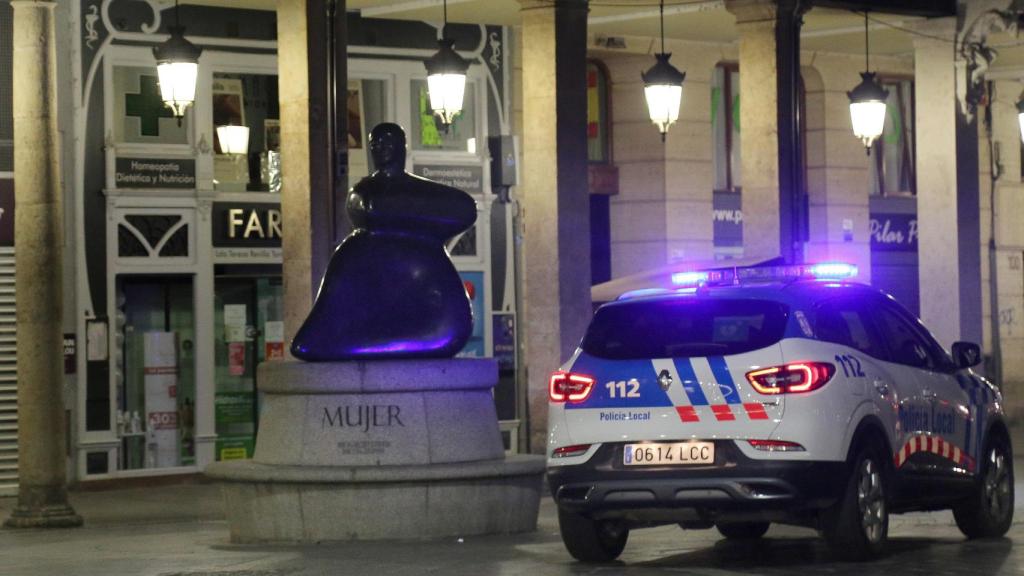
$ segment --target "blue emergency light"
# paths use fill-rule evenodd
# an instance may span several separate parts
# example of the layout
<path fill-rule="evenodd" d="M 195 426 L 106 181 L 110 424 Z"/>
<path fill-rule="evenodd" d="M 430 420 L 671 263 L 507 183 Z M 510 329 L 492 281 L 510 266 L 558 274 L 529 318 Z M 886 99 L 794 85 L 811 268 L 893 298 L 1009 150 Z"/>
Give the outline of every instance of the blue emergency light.
<path fill-rule="evenodd" d="M 827 262 L 814 264 L 736 268 L 716 270 L 679 272 L 671 275 L 671 283 L 674 288 L 693 288 L 701 286 L 729 285 L 753 282 L 767 282 L 790 281 L 800 279 L 842 280 L 855 277 L 858 271 L 855 265 L 839 262 Z"/>

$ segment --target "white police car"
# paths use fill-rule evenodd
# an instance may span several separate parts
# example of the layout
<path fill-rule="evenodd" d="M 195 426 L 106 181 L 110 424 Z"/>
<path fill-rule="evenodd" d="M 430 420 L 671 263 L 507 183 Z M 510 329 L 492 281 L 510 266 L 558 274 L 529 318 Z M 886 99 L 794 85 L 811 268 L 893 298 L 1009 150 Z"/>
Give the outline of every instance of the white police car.
<path fill-rule="evenodd" d="M 952 508 L 961 531 L 970 538 L 1004 535 L 1011 524 L 1014 498 L 1011 448 L 998 389 L 969 369 L 981 360 L 976 344 L 955 343 L 952 359 L 913 315 L 881 291 L 845 280 L 857 269 L 840 264 L 723 270 L 672 275 L 673 289 L 637 291 L 599 308 L 574 356 L 550 378 L 548 479 L 559 512 L 560 532 L 570 554 L 582 561 L 609 561 L 621 554 L 631 528 L 676 523 L 685 528 L 717 528 L 726 538 L 758 538 L 775 522 L 817 527 L 840 556 L 860 560 L 878 554 L 886 544 L 889 513 Z"/>

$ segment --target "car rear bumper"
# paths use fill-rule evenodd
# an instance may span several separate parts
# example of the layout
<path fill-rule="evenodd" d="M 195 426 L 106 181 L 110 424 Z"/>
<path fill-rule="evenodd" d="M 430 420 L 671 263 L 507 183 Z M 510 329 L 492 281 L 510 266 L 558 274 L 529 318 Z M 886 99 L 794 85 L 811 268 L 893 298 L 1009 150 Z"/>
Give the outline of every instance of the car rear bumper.
<path fill-rule="evenodd" d="M 548 480 L 552 495 L 559 506 L 565 509 L 583 513 L 642 509 L 695 508 L 710 511 L 799 510 L 823 508 L 833 503 L 841 496 L 846 484 L 846 462 L 826 462 L 755 460 L 745 457 L 732 441 L 716 441 L 715 464 L 706 466 L 642 467 L 625 467 L 622 463 L 623 444 L 604 444 L 585 465 L 548 467 Z"/>

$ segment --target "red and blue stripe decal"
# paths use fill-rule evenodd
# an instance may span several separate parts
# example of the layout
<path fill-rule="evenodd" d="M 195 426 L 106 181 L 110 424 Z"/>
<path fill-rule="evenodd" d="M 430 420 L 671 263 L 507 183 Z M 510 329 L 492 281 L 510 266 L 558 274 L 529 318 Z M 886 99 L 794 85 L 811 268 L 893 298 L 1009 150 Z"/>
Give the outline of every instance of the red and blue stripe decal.
<path fill-rule="evenodd" d="M 676 370 L 681 380 L 681 384 L 692 406 L 707 406 L 709 404 L 694 370 L 690 359 L 676 359 L 674 362 Z"/>
<path fill-rule="evenodd" d="M 769 416 L 761 402 L 744 403 L 724 357 L 716 356 L 706 358 L 713 380 L 701 383 L 693 364 L 706 359 L 679 358 L 660 360 L 606 360 L 581 353 L 571 371 L 592 376 L 598 379 L 590 395 L 585 402 L 565 404 L 565 409 L 649 408 L 674 407 L 682 423 L 701 422 L 701 412 L 723 422 L 734 421 L 744 412 L 749 420 L 768 420 Z M 678 378 L 668 391 L 662 389 L 658 381 L 658 371 L 655 364 L 660 362 L 663 368 L 668 362 Z M 621 396 L 618 387 L 609 383 L 630 382 L 634 380 L 639 385 L 635 388 L 638 396 Z M 675 388 L 675 403 L 669 392 Z M 715 392 L 720 391 L 721 401 Z"/>

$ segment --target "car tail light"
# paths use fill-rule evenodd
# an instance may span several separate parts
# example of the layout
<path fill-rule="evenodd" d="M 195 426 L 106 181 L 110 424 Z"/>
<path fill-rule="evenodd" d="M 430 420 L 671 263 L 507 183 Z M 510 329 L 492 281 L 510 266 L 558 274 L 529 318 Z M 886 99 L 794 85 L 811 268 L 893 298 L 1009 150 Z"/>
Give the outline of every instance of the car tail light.
<path fill-rule="evenodd" d="M 815 390 L 825 385 L 835 373 L 835 368 L 832 364 L 817 362 L 801 362 L 755 370 L 747 373 L 746 377 L 755 390 L 762 394 L 771 395 L 790 393 L 802 393 Z"/>
<path fill-rule="evenodd" d="M 798 443 L 779 440 L 748 440 L 747 442 L 754 448 L 759 451 L 778 452 L 799 452 L 806 451 L 804 447 Z"/>
<path fill-rule="evenodd" d="M 553 450 L 552 455 L 553 458 L 563 458 L 579 456 L 585 454 L 591 445 L 589 444 L 582 444 L 580 445 L 573 445 L 560 447 Z"/>
<path fill-rule="evenodd" d="M 552 402 L 567 402 L 575 403 L 585 401 L 589 396 L 596 381 L 591 377 L 562 371 L 556 371 L 550 376 L 549 395 Z"/>

